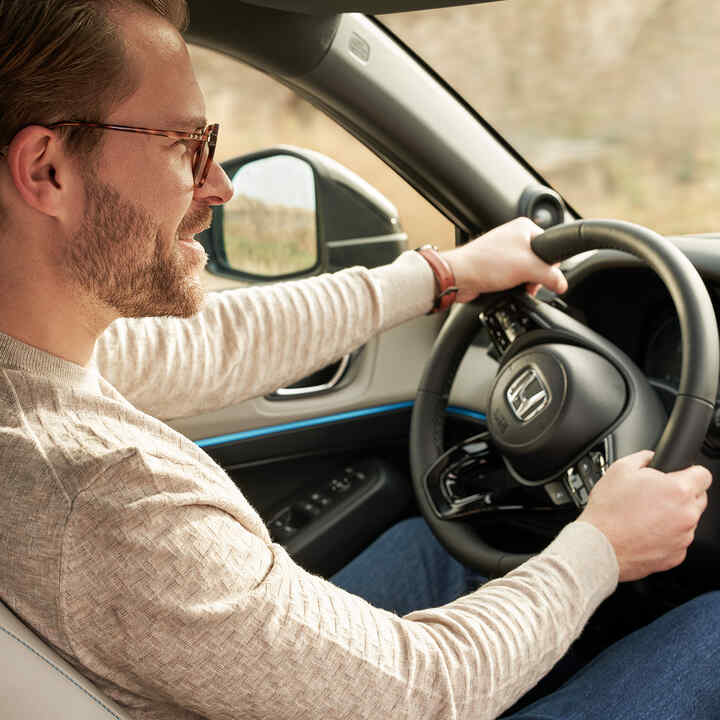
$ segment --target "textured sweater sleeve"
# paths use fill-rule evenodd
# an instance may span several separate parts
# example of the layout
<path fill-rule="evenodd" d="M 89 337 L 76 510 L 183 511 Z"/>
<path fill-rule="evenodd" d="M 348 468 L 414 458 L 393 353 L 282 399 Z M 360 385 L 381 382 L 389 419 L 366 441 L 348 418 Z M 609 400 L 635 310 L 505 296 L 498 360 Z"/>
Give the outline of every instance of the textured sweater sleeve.
<path fill-rule="evenodd" d="M 598 604 L 615 588 L 618 570 L 613 550 L 603 535 L 590 524 L 574 522 L 543 552 L 517 570 L 448 605 L 400 617 L 374 607 L 296 566 L 285 552 L 239 518 L 226 491 L 190 500 L 183 492 L 144 494 L 161 483 L 159 470 L 147 465 L 147 459 L 134 458 L 113 469 L 76 500 L 63 543 L 61 606 L 63 624 L 76 658 L 96 677 L 113 679 L 105 689 L 120 702 L 148 698 L 148 707 L 163 705 L 168 716 L 182 708 L 208 719 L 316 720 L 322 718 L 365 720 L 409 719 L 440 720 L 494 718 L 537 682 L 565 652 Z M 179 475 L 168 479 L 179 488 L 189 483 Z"/>
<path fill-rule="evenodd" d="M 305 280 L 208 294 L 204 309 L 190 319 L 168 318 L 121 319 L 113 323 L 96 343 L 94 361 L 101 374 L 138 408 L 162 419 L 177 418 L 224 407 L 274 390 L 313 372 L 363 344 L 378 332 L 428 311 L 432 303 L 434 279 L 427 263 L 414 252 L 403 253 L 393 264 L 372 270 L 358 267 Z"/>

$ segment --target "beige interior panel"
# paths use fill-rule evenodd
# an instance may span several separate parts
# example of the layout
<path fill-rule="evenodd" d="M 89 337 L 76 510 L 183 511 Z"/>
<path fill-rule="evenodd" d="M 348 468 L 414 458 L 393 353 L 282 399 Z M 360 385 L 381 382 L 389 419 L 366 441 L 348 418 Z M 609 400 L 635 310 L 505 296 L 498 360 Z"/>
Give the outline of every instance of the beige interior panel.
<path fill-rule="evenodd" d="M 195 440 L 354 410 L 413 400 L 421 374 L 442 320 L 438 315 L 416 319 L 384 333 L 368 342 L 352 368 L 353 380 L 343 387 L 318 396 L 294 399 L 270 399 L 259 397 L 234 406 L 192 417 L 169 421 L 171 426 L 191 439 Z"/>

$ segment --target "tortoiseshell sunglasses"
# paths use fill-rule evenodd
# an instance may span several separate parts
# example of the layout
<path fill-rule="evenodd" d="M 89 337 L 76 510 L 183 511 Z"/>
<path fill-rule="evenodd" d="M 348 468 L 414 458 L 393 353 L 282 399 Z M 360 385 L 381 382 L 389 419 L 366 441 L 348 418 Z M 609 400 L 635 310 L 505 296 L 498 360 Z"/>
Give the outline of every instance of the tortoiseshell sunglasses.
<path fill-rule="evenodd" d="M 85 127 L 103 130 L 110 130 L 160 136 L 180 140 L 194 141 L 199 143 L 192 160 L 192 169 L 195 188 L 201 188 L 205 182 L 214 156 L 219 130 L 219 124 L 210 124 L 201 131 L 188 132 L 117 125 L 80 121 L 60 121 L 46 126 L 50 129 L 61 127 Z"/>

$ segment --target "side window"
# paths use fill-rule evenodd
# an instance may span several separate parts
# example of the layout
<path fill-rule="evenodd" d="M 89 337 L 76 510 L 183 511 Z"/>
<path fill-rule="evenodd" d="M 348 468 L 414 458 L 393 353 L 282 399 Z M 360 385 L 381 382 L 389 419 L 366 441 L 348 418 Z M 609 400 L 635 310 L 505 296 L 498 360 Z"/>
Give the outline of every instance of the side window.
<path fill-rule="evenodd" d="M 277 158 L 262 158 L 261 151 L 279 145 L 289 145 L 321 153 L 366 181 L 397 208 L 400 222 L 408 238 L 408 248 L 430 243 L 446 248 L 454 245 L 454 228 L 450 222 L 368 149 L 325 115 L 288 89 L 262 73 L 220 53 L 195 46 L 189 47 L 199 83 L 205 95 L 208 119 L 221 125 L 217 156 L 221 162 L 252 153 L 258 153 L 258 159 L 233 176 L 236 194 L 224 213 L 224 233 L 227 244 L 227 260 L 248 276 L 231 278 L 205 271 L 204 280 L 207 289 L 219 289 L 252 283 L 255 271 L 282 277 L 317 261 L 315 249 L 308 241 L 308 234 L 316 232 L 308 211 L 308 202 L 315 202 L 314 194 L 302 184 L 302 162 L 287 165 L 283 177 L 296 179 L 296 183 L 284 199 L 282 187 L 275 187 L 271 193 L 261 190 L 263 173 L 277 170 Z M 360 215 L 361 195 L 351 198 L 338 194 L 324 198 L 334 222 L 350 213 L 339 211 L 353 203 L 357 210 L 353 215 L 355 226 L 367 226 L 369 217 Z M 340 264 L 354 264 L 352 256 L 345 253 Z M 355 228 L 347 227 L 347 236 L 351 237 Z"/>

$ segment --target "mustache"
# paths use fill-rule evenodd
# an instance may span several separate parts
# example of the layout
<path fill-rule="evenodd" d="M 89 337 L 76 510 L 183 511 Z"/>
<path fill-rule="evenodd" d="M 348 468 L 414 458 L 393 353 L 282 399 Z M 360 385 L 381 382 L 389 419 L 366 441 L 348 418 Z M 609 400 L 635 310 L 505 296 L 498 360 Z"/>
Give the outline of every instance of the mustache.
<path fill-rule="evenodd" d="M 178 230 L 178 235 L 194 235 L 203 231 L 210 227 L 212 219 L 212 210 L 210 206 L 205 206 L 195 209 L 193 209 L 187 213 L 179 225 Z"/>

